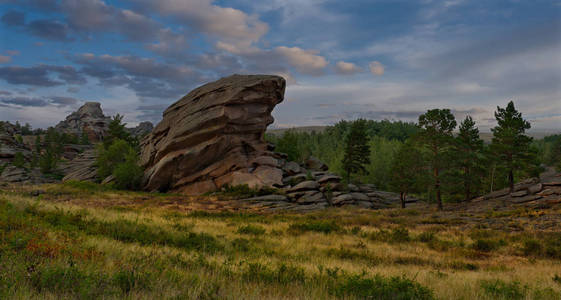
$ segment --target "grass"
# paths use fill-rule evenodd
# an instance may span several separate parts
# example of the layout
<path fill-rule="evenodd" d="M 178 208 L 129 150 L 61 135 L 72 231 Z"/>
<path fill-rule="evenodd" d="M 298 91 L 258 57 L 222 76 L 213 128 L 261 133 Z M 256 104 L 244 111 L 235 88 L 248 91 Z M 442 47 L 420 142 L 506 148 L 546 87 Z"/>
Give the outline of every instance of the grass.
<path fill-rule="evenodd" d="M 199 204 L 216 196 L 194 199 L 181 196 L 118 191 L 85 182 L 29 187 L 7 187 L 0 191 L 0 299 L 154 299 L 339 299 L 561 299 L 561 235 L 553 231 L 536 230 L 542 222 L 553 220 L 560 212 L 555 209 L 543 211 L 543 215 L 520 222 L 521 229 L 509 231 L 510 226 L 494 226 L 503 216 L 491 220 L 486 212 L 469 213 L 474 222 L 454 219 L 461 213 L 439 212 L 424 208 L 393 209 L 376 211 L 353 209 L 336 209 L 306 214 L 275 213 L 267 214 L 249 211 L 229 212 L 203 209 Z M 44 191 L 35 197 L 33 190 Z"/>

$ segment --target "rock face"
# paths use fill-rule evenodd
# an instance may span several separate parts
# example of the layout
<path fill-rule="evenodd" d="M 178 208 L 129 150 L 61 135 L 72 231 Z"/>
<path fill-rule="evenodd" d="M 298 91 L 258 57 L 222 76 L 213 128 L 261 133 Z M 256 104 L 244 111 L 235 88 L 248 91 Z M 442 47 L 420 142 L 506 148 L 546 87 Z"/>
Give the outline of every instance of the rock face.
<path fill-rule="evenodd" d="M 96 158 L 96 153 L 95 149 L 87 150 L 80 154 L 72 160 L 64 163 L 59 168 L 61 173 L 65 175 L 61 181 L 89 181 L 94 182 L 97 178 L 97 167 L 95 166 Z"/>
<path fill-rule="evenodd" d="M 84 133 L 86 134 L 91 142 L 97 142 L 102 140 L 107 133 L 111 118 L 104 115 L 99 102 L 87 102 L 76 111 L 67 116 L 65 120 L 56 125 L 55 128 L 60 131 L 80 136 Z"/>
<path fill-rule="evenodd" d="M 127 128 L 128 131 L 132 136 L 137 137 L 143 137 L 147 135 L 152 131 L 154 127 L 152 123 L 148 121 L 147 121 L 139 123 L 137 127 L 131 128 Z"/>
<path fill-rule="evenodd" d="M 267 143 L 262 139 L 267 126 L 274 121 L 270 111 L 284 99 L 285 81 L 282 77 L 265 75 L 233 75 L 197 88 L 168 108 L 163 114 L 163 119 L 142 142 L 141 165 L 145 168 L 144 185 L 146 190 L 174 191 L 189 194 L 198 194 L 214 190 L 226 184 L 230 185 L 247 184 L 254 187 L 269 185 L 282 184 L 282 170 L 273 165 L 276 159 L 267 149 Z"/>

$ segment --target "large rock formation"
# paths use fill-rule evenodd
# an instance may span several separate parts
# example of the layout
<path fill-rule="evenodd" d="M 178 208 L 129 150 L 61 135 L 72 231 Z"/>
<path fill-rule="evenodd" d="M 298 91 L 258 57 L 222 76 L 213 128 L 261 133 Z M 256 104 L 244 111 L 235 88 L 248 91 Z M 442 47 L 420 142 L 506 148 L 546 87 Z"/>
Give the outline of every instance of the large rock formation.
<path fill-rule="evenodd" d="M 103 114 L 100 103 L 96 102 L 87 102 L 76 111 L 67 116 L 65 120 L 60 122 L 54 127 L 59 131 L 80 136 L 84 133 L 86 134 L 91 142 L 97 142 L 102 140 L 106 136 L 111 118 Z"/>
<path fill-rule="evenodd" d="M 274 121 L 270 111 L 284 99 L 285 81 L 282 77 L 263 75 L 233 75 L 197 88 L 168 108 L 163 114 L 163 119 L 142 142 L 141 164 L 145 169 L 144 185 L 147 190 L 169 190 L 191 194 L 198 194 L 214 190 L 226 184 L 232 185 L 247 184 L 252 187 L 282 184 L 282 170 L 277 167 L 274 153 L 267 151 L 267 143 L 262 139 L 267 126 Z"/>

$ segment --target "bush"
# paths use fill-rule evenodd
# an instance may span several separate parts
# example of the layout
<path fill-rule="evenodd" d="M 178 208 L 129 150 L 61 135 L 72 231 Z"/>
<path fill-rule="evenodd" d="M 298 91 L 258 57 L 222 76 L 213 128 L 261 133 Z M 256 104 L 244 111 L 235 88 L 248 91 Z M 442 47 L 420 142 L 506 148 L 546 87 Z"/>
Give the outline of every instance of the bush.
<path fill-rule="evenodd" d="M 264 227 L 253 225 L 247 225 L 238 228 L 237 233 L 243 234 L 256 235 L 261 235 L 265 233 L 266 231 Z"/>
<path fill-rule="evenodd" d="M 124 140 L 116 139 L 106 149 L 103 144 L 99 144 L 98 149 L 98 156 L 97 161 L 98 169 L 97 173 L 99 178 L 102 179 L 112 175 L 115 177 L 115 187 L 122 189 L 137 189 L 140 185 L 143 173 L 142 169 L 138 164 L 138 154 L 133 146 Z"/>
<path fill-rule="evenodd" d="M 539 256 L 542 252 L 542 245 L 539 240 L 533 239 L 528 239 L 523 242 L 523 249 L 522 247 L 523 253 L 527 256 L 533 255 L 535 256 Z"/>
<path fill-rule="evenodd" d="M 115 187 L 122 189 L 132 189 L 130 190 L 139 189 L 143 174 L 143 170 L 138 164 L 138 155 L 134 152 L 129 152 L 123 163 L 116 165 L 112 173 L 115 178 Z"/>
<path fill-rule="evenodd" d="M 12 163 L 15 167 L 19 168 L 23 168 L 25 164 L 25 158 L 22 152 L 16 152 Z"/>
<path fill-rule="evenodd" d="M 473 249 L 478 251 L 485 252 L 489 252 L 497 249 L 501 246 L 503 246 L 507 243 L 503 240 L 498 240 L 498 241 L 487 239 L 477 239 L 472 246 Z"/>
<path fill-rule="evenodd" d="M 425 287 L 414 281 L 403 277 L 395 277 L 387 278 L 377 275 L 372 278 L 364 278 L 358 275 L 348 277 L 336 284 L 332 292 L 338 297 L 345 298 L 345 296 L 352 296 L 361 299 L 377 299 L 381 300 L 388 299 L 394 300 L 416 299 L 420 300 L 429 299 L 435 299 L 433 293 L 429 288 Z"/>
<path fill-rule="evenodd" d="M 516 281 L 508 283 L 498 279 L 496 280 L 485 280 L 480 283 L 481 288 L 483 289 L 486 294 L 496 299 L 513 299 L 511 300 L 519 299 L 523 299 L 525 296 L 528 288 L 527 286 L 523 286 L 518 282 Z"/>
<path fill-rule="evenodd" d="M 403 227 L 399 227 L 392 230 L 391 232 L 383 229 L 381 229 L 378 231 L 370 234 L 370 239 L 372 240 L 385 242 L 392 243 L 400 243 L 407 242 L 411 240 L 408 229 Z"/>
<path fill-rule="evenodd" d="M 299 233 L 309 231 L 316 232 L 320 232 L 326 234 L 333 232 L 339 231 L 340 227 L 333 221 L 308 221 L 304 223 L 298 223 L 290 225 L 288 230 L 293 233 Z"/>

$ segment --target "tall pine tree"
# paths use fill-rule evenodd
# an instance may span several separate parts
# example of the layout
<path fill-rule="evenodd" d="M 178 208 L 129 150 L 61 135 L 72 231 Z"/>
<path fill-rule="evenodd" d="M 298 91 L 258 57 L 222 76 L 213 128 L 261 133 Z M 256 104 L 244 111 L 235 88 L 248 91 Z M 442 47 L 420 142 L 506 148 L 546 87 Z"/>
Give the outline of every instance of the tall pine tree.
<path fill-rule="evenodd" d="M 342 162 L 343 168 L 347 175 L 347 182 L 350 182 L 350 177 L 352 173 L 362 172 L 365 173 L 366 171 L 365 165 L 370 164 L 370 149 L 368 144 L 369 138 L 367 132 L 367 124 L 365 119 L 358 119 L 352 123 L 349 134 L 346 136 L 345 143 L 345 153 Z"/>
<path fill-rule="evenodd" d="M 491 129 L 493 133 L 491 148 L 495 156 L 507 171 L 508 181 L 510 192 L 514 192 L 514 174 L 516 170 L 522 170 L 526 168 L 532 163 L 533 157 L 530 145 L 532 141 L 531 137 L 525 135 L 525 131 L 531 128 L 530 123 L 523 119 L 522 114 L 516 110 L 513 101 L 509 101 L 506 108 L 501 108 L 497 106 L 497 110 L 495 115 L 498 125 Z"/>
<path fill-rule="evenodd" d="M 484 153 L 484 142 L 479 136 L 479 131 L 470 115 L 468 116 L 462 122 L 459 127 L 459 133 L 456 139 L 454 155 L 457 168 L 457 174 L 463 186 L 465 200 L 469 201 L 481 187 L 481 178 L 484 176 L 485 172 L 483 165 Z"/>
<path fill-rule="evenodd" d="M 391 170 L 391 187 L 396 191 L 400 193 L 401 207 L 405 209 L 407 194 L 416 190 L 418 180 L 417 180 L 422 168 L 422 155 L 418 149 L 415 146 L 411 140 L 408 140 L 402 144 L 393 160 Z"/>
<path fill-rule="evenodd" d="M 432 171 L 435 191 L 439 210 L 443 208 L 441 196 L 441 172 L 446 165 L 446 155 L 450 150 L 453 139 L 452 132 L 456 125 L 455 117 L 449 109 L 433 109 L 418 117 L 421 130 L 418 135 L 419 140 L 425 148 Z"/>

